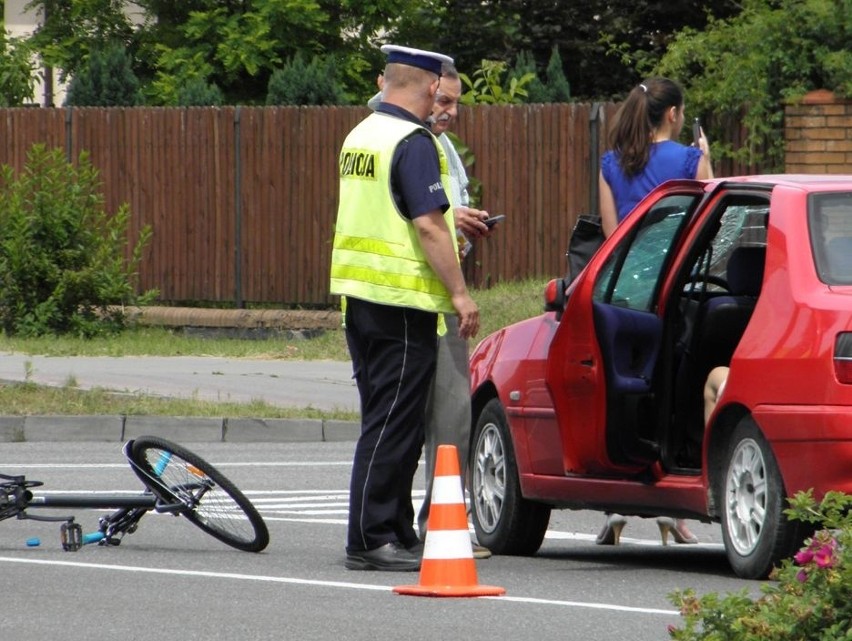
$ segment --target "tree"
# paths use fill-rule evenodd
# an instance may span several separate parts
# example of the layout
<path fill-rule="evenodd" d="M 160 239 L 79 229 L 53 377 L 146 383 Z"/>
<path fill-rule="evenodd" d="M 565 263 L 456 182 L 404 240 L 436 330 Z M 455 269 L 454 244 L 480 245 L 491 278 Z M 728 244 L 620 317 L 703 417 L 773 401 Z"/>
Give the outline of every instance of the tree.
<path fill-rule="evenodd" d="M 25 41 L 8 36 L 5 32 L 0 31 L 0 107 L 13 107 L 20 106 L 33 98 L 35 79 L 31 50 Z"/>
<path fill-rule="evenodd" d="M 63 80 L 75 74 L 87 61 L 91 52 L 101 50 L 117 42 L 122 44 L 132 58 L 135 47 L 134 30 L 129 18 L 124 12 L 126 0 L 33 0 L 26 5 L 26 9 L 36 13 L 40 18 L 41 24 L 30 39 L 33 49 L 39 53 L 45 64 L 59 69 Z"/>
<path fill-rule="evenodd" d="M 91 51 L 83 66 L 79 67 L 69 85 L 66 102 L 70 106 L 133 106 L 138 104 L 139 83 L 131 68 L 131 62 L 122 44 L 114 43 L 101 50 Z"/>
<path fill-rule="evenodd" d="M 852 4 L 847 0 L 744 0 L 742 13 L 727 20 L 711 20 L 705 30 L 685 29 L 677 36 L 655 71 L 678 79 L 684 84 L 691 110 L 711 124 L 725 117 L 740 117 L 747 130 L 746 144 L 740 151 L 718 145 L 718 151 L 748 162 L 767 161 L 770 169 L 782 169 L 783 149 L 783 118 L 785 101 L 817 88 L 831 89 L 841 95 L 852 95 L 852 53 L 849 49 L 849 35 L 852 30 Z M 766 158 L 760 158 L 764 147 Z"/>
<path fill-rule="evenodd" d="M 337 78 L 335 58 L 315 56 L 307 64 L 301 53 L 297 53 L 284 67 L 273 72 L 270 80 L 266 104 L 271 105 L 329 105 L 344 104 L 345 94 Z"/>
<path fill-rule="evenodd" d="M 46 63 L 61 70 L 62 79 L 73 76 L 92 52 L 112 41 L 122 42 L 133 60 L 133 68 L 151 104 L 177 104 L 180 89 L 198 81 L 219 87 L 228 103 L 263 104 L 272 72 L 300 52 L 306 57 L 334 55 L 346 98 L 360 104 L 370 94 L 383 59 L 375 43 L 392 36 L 395 22 L 410 13 L 412 4 L 406 0 L 179 0 L 134 0 L 143 12 L 143 24 L 135 26 L 124 12 L 127 0 L 32 0 L 27 7 L 41 16 L 42 23 L 31 41 Z"/>
<path fill-rule="evenodd" d="M 163 95 L 162 88 L 174 84 L 174 78 L 199 75 L 221 87 L 229 102 L 261 103 L 265 101 L 271 74 L 299 53 L 310 59 L 317 55 L 335 55 L 341 83 L 358 104 L 374 84 L 381 57 L 374 40 L 393 21 L 386 16 L 406 14 L 409 4 L 403 0 L 247 0 L 240 2 L 223 2 L 219 0 L 189 0 L 179 3 L 168 0 L 138 0 L 151 16 L 139 38 L 144 56 L 153 60 L 151 97 Z M 195 73 L 200 63 L 205 74 Z"/>
<path fill-rule="evenodd" d="M 454 57 L 461 72 L 472 73 L 484 59 L 511 64 L 523 50 L 532 53 L 537 71 L 547 69 L 555 48 L 562 60 L 562 71 L 574 96 L 582 99 L 620 97 L 657 63 L 680 28 L 704 29 L 710 15 L 723 20 L 739 12 L 739 0 L 670 0 L 665 3 L 642 0 L 626 4 L 600 0 L 372 0 L 135 0 L 145 13 L 144 24 L 135 28 L 121 11 L 125 0 L 33 0 L 30 4 L 47 17 L 34 39 L 46 62 L 72 75 L 92 51 L 113 40 L 123 42 L 134 60 L 133 69 L 154 104 L 175 104 L 176 89 L 195 77 L 221 88 L 228 103 L 262 104 L 272 73 L 299 52 L 306 57 L 334 55 L 347 100 L 359 105 L 372 93 L 376 74 L 385 63 L 377 44 L 392 42 L 442 51 Z"/>
<path fill-rule="evenodd" d="M 522 50 L 531 51 L 539 69 L 545 68 L 555 46 L 564 61 L 563 69 L 574 96 L 582 98 L 607 98 L 623 95 L 643 77 L 663 54 L 675 33 L 684 27 L 703 28 L 711 12 L 718 18 L 730 17 L 740 9 L 738 0 L 670 0 L 664 3 L 641 0 L 634 2 L 610 2 L 603 0 L 430 0 L 419 4 L 417 9 L 400 18 L 394 32 L 407 44 L 440 50 L 454 56 L 460 71 L 466 72 L 476 67 L 482 59 L 513 61 Z"/>

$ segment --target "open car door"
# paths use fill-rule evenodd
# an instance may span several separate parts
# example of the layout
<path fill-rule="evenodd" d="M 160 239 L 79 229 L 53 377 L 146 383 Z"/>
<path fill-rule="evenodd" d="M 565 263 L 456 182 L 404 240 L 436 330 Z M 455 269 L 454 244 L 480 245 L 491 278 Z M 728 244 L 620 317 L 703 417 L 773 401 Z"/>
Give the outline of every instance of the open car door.
<path fill-rule="evenodd" d="M 598 253 L 579 277 L 570 293 L 548 356 L 547 381 L 553 397 L 561 436 L 566 473 L 632 474 L 660 458 L 656 431 L 657 417 L 655 397 L 657 365 L 663 334 L 663 321 L 658 312 L 658 296 L 673 257 L 703 192 L 701 183 L 689 182 L 668 183 L 646 199 Z"/>

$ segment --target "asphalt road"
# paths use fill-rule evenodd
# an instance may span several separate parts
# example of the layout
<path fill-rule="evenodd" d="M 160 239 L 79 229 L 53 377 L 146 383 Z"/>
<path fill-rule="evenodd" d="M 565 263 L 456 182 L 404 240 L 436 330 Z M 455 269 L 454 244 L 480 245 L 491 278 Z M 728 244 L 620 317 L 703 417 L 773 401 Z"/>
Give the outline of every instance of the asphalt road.
<path fill-rule="evenodd" d="M 52 638 L 178 638 L 184 641 L 228 639 L 344 639 L 356 641 L 417 638 L 450 641 L 463 640 L 526 639 L 662 641 L 667 638 L 666 626 L 680 621 L 667 595 L 675 589 L 693 587 L 700 593 L 747 588 L 757 594 L 760 583 L 736 579 L 726 562 L 717 525 L 693 524 L 701 544 L 661 546 L 652 520 L 631 519 L 620 547 L 600 547 L 592 543 L 603 515 L 586 511 L 554 512 L 544 545 L 535 557 L 496 557 L 476 562 L 479 583 L 506 587 L 505 597 L 436 599 L 395 595 L 392 586 L 418 582 L 418 575 L 347 571 L 343 565 L 348 480 L 353 442 L 334 443 L 186 443 L 236 482 L 260 509 L 271 531 L 271 544 L 262 554 L 249 554 L 230 549 L 183 520 L 151 514 L 118 548 L 88 546 L 76 553 L 60 551 L 57 524 L 9 520 L 0 523 L 0 571 L 4 579 L 3 606 L 0 610 L 0 639 L 35 641 Z M 6 443 L 0 445 L 0 472 L 24 474 L 47 483 L 40 491 L 131 490 L 140 486 L 122 458 L 119 443 Z M 95 521 L 96 514 L 77 511 L 85 529 Z M 39 535 L 42 545 L 27 548 L 25 539 Z"/>

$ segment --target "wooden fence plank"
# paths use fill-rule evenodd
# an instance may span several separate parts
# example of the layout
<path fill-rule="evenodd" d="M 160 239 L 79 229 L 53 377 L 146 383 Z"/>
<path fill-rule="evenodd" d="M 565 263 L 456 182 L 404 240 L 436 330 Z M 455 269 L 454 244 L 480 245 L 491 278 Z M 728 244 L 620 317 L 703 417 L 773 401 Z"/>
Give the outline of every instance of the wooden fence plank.
<path fill-rule="evenodd" d="M 236 107 L 217 108 L 148 108 L 0 109 L 0 135 L 6 143 L 0 150 L 0 162 L 20 171 L 31 146 L 36 142 L 68 150 L 74 159 L 85 149 L 102 177 L 106 208 L 113 212 L 125 202 L 130 208 L 129 239 L 134 243 L 144 225 L 152 226 L 153 236 L 139 271 L 139 290 L 158 288 L 162 302 L 262 303 L 280 305 L 328 305 L 334 301 L 327 291 L 332 236 L 338 201 L 337 156 L 346 134 L 369 113 L 365 107 L 240 107 L 240 125 L 235 124 Z M 508 218 L 488 240 L 478 242 L 463 266 L 468 283 L 480 287 L 504 280 L 562 275 L 565 266 L 564 253 L 576 216 L 589 211 L 593 182 L 589 159 L 606 148 L 606 134 L 618 105 L 602 103 L 598 150 L 592 150 L 589 130 L 590 104 L 571 104 L 463 107 L 455 130 L 476 157 L 468 172 L 483 183 L 481 207 Z M 720 166 L 719 175 L 759 172 L 759 168 L 730 162 Z M 237 161 L 240 165 L 241 244 L 237 252 Z M 740 145 L 745 136 L 739 121 L 729 125 L 731 144 Z M 236 279 L 238 254 L 241 278 L 239 299 Z M 235 147 L 237 125 L 241 136 L 239 148 Z"/>

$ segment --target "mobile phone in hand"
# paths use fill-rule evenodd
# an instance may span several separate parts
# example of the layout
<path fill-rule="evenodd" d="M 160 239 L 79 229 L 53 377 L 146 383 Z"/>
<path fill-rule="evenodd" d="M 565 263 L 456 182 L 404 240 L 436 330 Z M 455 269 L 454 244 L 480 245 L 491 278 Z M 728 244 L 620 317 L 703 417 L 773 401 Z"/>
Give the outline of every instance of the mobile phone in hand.
<path fill-rule="evenodd" d="M 487 225 L 490 229 L 500 222 L 505 219 L 505 215 L 498 215 L 494 216 L 491 216 L 482 221 Z"/>
<path fill-rule="evenodd" d="M 699 142 L 701 135 L 701 127 L 699 118 L 695 118 L 692 127 L 693 142 L 696 147 L 700 147 Z"/>

